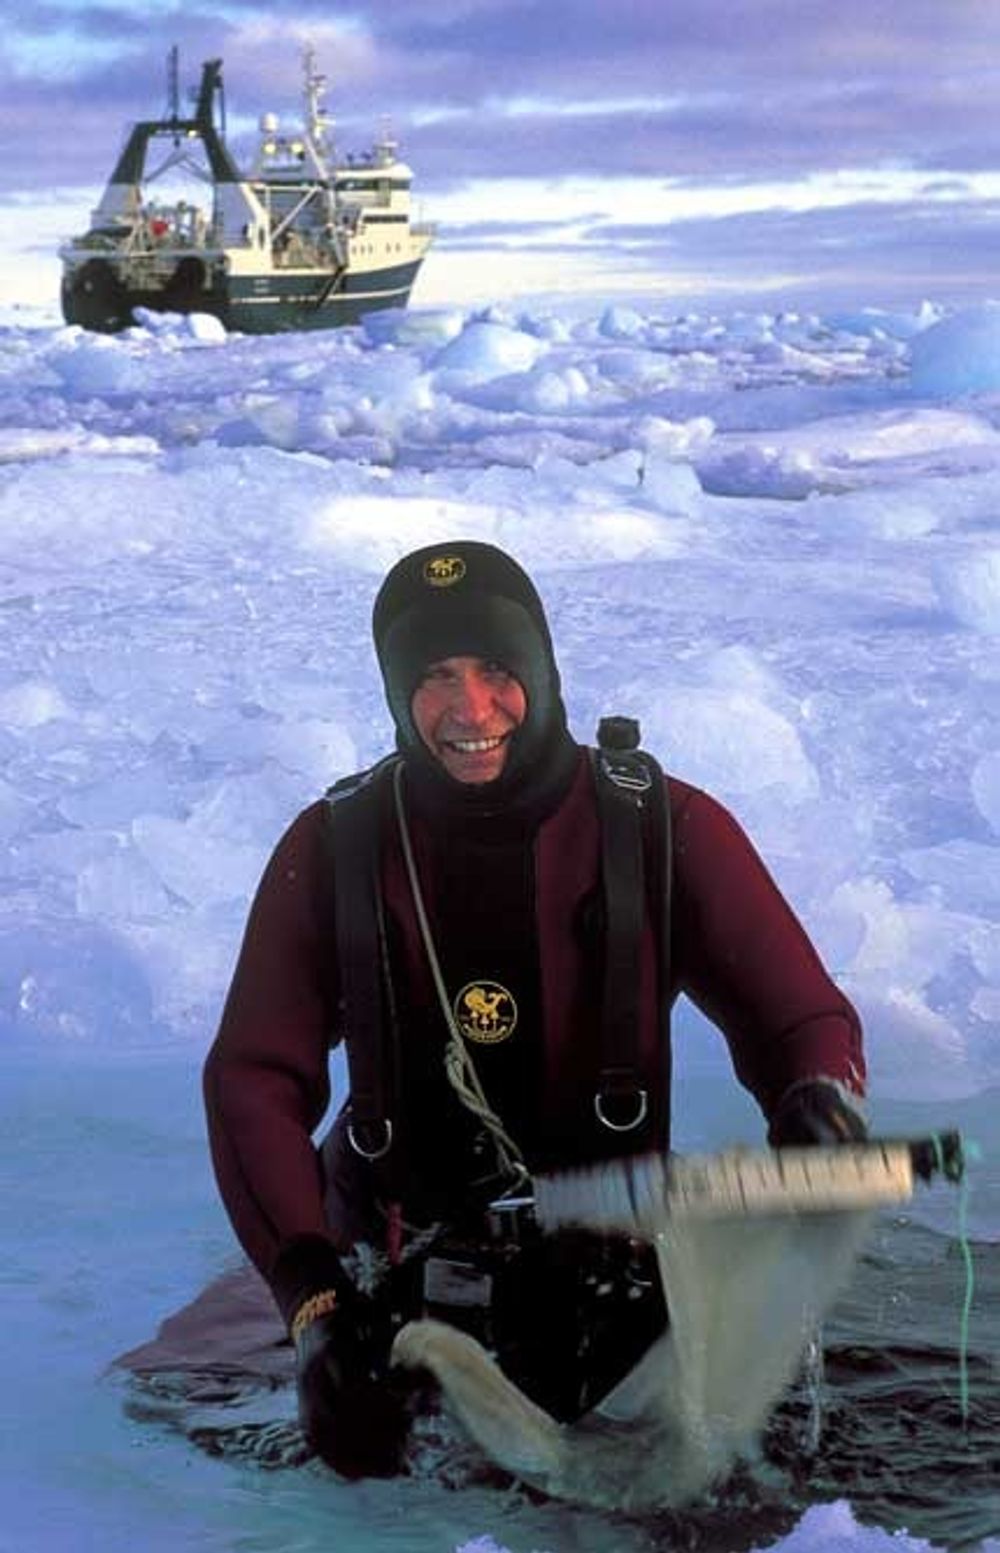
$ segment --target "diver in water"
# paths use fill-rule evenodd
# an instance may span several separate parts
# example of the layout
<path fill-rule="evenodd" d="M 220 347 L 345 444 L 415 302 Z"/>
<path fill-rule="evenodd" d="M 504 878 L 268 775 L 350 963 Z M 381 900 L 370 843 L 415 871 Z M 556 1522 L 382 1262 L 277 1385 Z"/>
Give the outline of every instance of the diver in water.
<path fill-rule="evenodd" d="M 709 795 L 659 771 L 624 719 L 611 720 L 598 751 L 579 745 L 569 733 L 544 606 L 515 560 L 490 545 L 461 540 L 416 551 L 391 568 L 374 602 L 374 643 L 397 736 L 396 752 L 302 811 L 278 844 L 259 885 L 204 1085 L 218 1187 L 243 1247 L 270 1286 L 295 1342 L 301 1422 L 316 1452 L 347 1477 L 398 1471 L 408 1429 L 409 1403 L 388 1364 L 392 1337 L 403 1321 L 427 1311 L 479 1335 L 519 1387 L 560 1419 L 578 1418 L 631 1369 L 668 1318 L 650 1250 L 622 1236 L 537 1231 L 530 1206 L 533 1175 L 670 1147 L 669 1010 L 683 992 L 725 1033 L 737 1077 L 761 1105 L 772 1145 L 862 1140 L 864 1073 L 860 1025 L 736 820 Z M 312 1141 L 330 1099 L 329 1051 L 346 1041 L 351 1092 L 325 1142 Z"/>

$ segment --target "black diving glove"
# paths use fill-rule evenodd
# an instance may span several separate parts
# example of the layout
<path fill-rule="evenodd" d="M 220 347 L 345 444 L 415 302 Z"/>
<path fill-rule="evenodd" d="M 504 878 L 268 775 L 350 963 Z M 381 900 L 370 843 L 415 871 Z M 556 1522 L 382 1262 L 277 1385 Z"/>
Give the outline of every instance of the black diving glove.
<path fill-rule="evenodd" d="M 295 1333 L 296 1371 L 300 1423 L 312 1447 L 328 1465 L 345 1478 L 390 1477 L 400 1473 L 410 1421 L 404 1395 L 387 1372 L 392 1333 L 387 1320 L 372 1301 L 352 1289 L 350 1297 L 338 1289 L 336 1307 L 304 1321 Z M 315 1298 L 322 1303 L 325 1291 Z"/>
<path fill-rule="evenodd" d="M 831 1080 L 807 1080 L 795 1084 L 782 1096 L 770 1118 L 768 1141 L 772 1147 L 807 1145 L 829 1146 L 867 1141 L 867 1126 L 861 1113 L 841 1087 Z"/>
<path fill-rule="evenodd" d="M 272 1288 L 288 1323 L 295 1350 L 299 1421 L 312 1449 L 344 1478 L 389 1477 L 400 1471 L 411 1416 L 401 1382 L 389 1373 L 389 1354 L 395 1330 L 386 1304 L 362 1294 L 347 1275 L 333 1246 L 319 1236 L 304 1236 L 291 1243 L 279 1258 L 271 1274 Z"/>

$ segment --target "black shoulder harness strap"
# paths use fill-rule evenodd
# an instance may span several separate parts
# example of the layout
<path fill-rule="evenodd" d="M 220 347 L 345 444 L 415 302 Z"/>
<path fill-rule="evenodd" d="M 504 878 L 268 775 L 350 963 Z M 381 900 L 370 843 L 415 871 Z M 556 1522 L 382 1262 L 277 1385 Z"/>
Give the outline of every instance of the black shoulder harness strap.
<path fill-rule="evenodd" d="M 593 761 L 600 828 L 605 947 L 602 1017 L 601 1073 L 593 1104 L 600 1123 L 613 1132 L 639 1132 L 648 1117 L 649 1095 L 643 1083 L 639 1045 L 641 1028 L 641 938 L 648 900 L 654 900 L 658 939 L 658 997 L 661 1061 L 667 1066 L 659 1081 L 665 1097 L 669 1092 L 670 1034 L 670 938 L 672 861 L 670 811 L 663 772 L 654 758 L 639 748 L 639 725 L 633 718 L 613 717 L 601 719 Z M 647 893 L 644 836 L 647 820 L 652 833 L 657 874 L 654 894 Z M 669 1102 L 664 1109 L 665 1124 L 669 1117 Z"/>
<path fill-rule="evenodd" d="M 648 899 L 656 903 L 661 1074 L 665 1138 L 669 1112 L 670 1027 L 669 968 L 672 866 L 669 805 L 663 773 L 654 758 L 638 748 L 639 724 L 629 718 L 604 718 L 598 729 L 598 747 L 592 754 L 600 826 L 605 955 L 600 1074 L 593 1101 L 601 1125 L 616 1133 L 643 1133 L 651 1110 L 639 1049 L 641 1026 L 640 985 L 641 938 Z M 391 1149 L 398 1114 L 399 1026 L 394 997 L 379 871 L 379 822 L 383 782 L 390 781 L 399 757 L 391 756 L 369 770 L 335 784 L 326 794 L 329 848 L 340 994 L 340 1027 L 345 1039 L 350 1085 L 350 1143 L 368 1161 L 384 1161 Z M 656 872 L 648 891 L 645 861 L 648 829 Z"/>
<path fill-rule="evenodd" d="M 340 1027 L 344 1035 L 350 1080 L 351 1117 L 347 1132 L 354 1150 L 368 1160 L 378 1160 L 387 1155 L 393 1141 L 398 1040 L 399 1034 L 388 954 L 383 901 L 379 870 L 379 817 L 381 784 L 390 778 L 399 757 L 391 756 L 366 771 L 338 782 L 326 792 L 328 850 L 333 882 L 333 910 L 338 964 Z"/>

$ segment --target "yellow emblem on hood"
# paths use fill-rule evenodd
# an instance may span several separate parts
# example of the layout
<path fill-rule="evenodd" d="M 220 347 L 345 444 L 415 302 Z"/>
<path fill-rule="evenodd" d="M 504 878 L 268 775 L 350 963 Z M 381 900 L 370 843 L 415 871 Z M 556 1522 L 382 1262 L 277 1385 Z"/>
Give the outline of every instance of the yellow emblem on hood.
<path fill-rule="evenodd" d="M 423 570 L 424 580 L 433 587 L 448 587 L 462 580 L 466 573 L 466 564 L 460 556 L 439 555 L 426 560 Z"/>

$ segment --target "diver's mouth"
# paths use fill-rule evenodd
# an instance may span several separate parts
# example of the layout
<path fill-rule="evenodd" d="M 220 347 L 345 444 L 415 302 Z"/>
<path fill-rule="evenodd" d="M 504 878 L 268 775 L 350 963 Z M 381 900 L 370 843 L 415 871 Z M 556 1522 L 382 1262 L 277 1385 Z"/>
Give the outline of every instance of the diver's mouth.
<path fill-rule="evenodd" d="M 509 735 L 503 734 L 486 738 L 472 739 L 449 739 L 442 741 L 447 748 L 462 754 L 476 754 L 489 752 L 498 748 L 505 742 Z"/>

